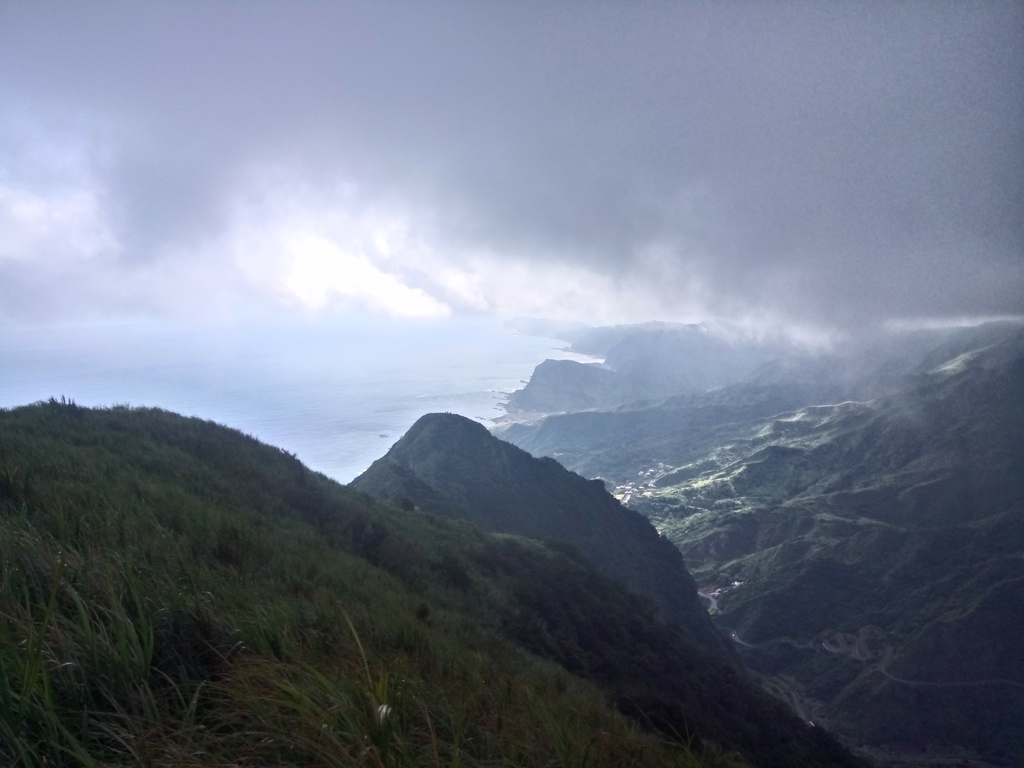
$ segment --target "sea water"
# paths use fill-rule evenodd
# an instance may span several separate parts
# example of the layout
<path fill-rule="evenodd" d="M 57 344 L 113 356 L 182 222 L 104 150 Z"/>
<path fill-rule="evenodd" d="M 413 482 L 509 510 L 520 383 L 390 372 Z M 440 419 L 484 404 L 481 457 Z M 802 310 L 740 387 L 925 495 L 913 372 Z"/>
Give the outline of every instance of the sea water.
<path fill-rule="evenodd" d="M 0 407 L 11 407 L 62 396 L 84 406 L 153 406 L 222 423 L 294 453 L 310 467 L 344 483 L 352 479 L 383 454 L 423 413 L 451 411 L 488 424 L 503 413 L 502 404 L 509 393 L 525 384 L 536 365 L 546 358 L 575 358 L 560 341 L 514 334 L 496 320 L 463 318 L 426 322 L 405 322 L 351 317 L 328 320 L 200 326 L 160 323 L 124 323 L 0 328 Z"/>

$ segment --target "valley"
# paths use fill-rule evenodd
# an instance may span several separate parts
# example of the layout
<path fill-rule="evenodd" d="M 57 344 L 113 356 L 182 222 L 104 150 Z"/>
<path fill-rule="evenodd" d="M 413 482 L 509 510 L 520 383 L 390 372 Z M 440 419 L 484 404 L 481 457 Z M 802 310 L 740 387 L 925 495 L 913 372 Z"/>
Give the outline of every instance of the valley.
<path fill-rule="evenodd" d="M 747 664 L 808 720 L 821 721 L 856 744 L 918 755 L 924 763 L 945 753 L 1013 763 L 1024 758 L 1019 722 L 1024 722 L 1024 671 L 1019 650 L 1024 602 L 1024 343 L 1018 327 L 985 327 L 894 341 L 871 358 L 783 359 L 720 389 L 573 413 L 549 414 L 525 424 L 501 424 L 498 434 L 537 455 L 549 455 L 584 475 L 602 478 L 624 505 L 645 515 L 682 553 L 716 625 L 730 635 Z"/>

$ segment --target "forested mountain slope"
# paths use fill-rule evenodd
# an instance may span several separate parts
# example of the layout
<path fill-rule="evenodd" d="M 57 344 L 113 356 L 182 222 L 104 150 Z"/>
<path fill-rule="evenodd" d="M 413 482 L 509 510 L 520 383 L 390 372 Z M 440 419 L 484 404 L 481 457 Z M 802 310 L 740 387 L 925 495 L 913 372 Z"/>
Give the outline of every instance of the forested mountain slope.
<path fill-rule="evenodd" d="M 311 472 L 292 456 L 222 426 L 151 409 L 94 410 L 53 402 L 0 413 L 0 761 L 20 765 L 518 765 L 691 766 L 729 763 L 711 742 L 742 751 L 753 765 L 853 765 L 853 759 L 766 696 L 751 692 L 734 669 L 695 666 L 693 658 L 679 652 L 679 634 L 580 558 L 530 540 L 484 534 L 469 524 L 393 507 Z M 690 751 L 640 729 L 605 703 L 616 696 L 619 708 L 668 733 L 672 728 L 695 737 Z M 658 688 L 642 685 L 647 648 L 655 650 L 667 683 Z M 713 685 L 724 704 L 695 709 L 691 698 Z"/>
<path fill-rule="evenodd" d="M 710 595 L 719 625 L 735 631 L 746 661 L 787 690 L 804 713 L 864 742 L 912 751 L 927 749 L 980 754 L 992 760 L 1024 763 L 1024 656 L 1019 652 L 1024 600 L 1024 334 L 1006 326 L 954 333 L 915 356 L 883 360 L 861 378 L 826 376 L 791 387 L 785 374 L 715 392 L 682 404 L 678 399 L 650 408 L 570 415 L 504 433 L 529 447 L 560 445 L 559 457 L 570 465 L 618 471 L 621 492 L 679 546 L 696 577 Z M 882 393 L 866 400 L 807 400 L 830 382 L 846 381 L 840 393 Z M 614 470 L 616 440 L 625 448 Z"/>
<path fill-rule="evenodd" d="M 1024 351 L 1016 339 L 953 358 L 925 374 L 904 392 L 874 401 L 807 408 L 772 419 L 704 459 L 697 477 L 662 476 L 659 488 L 638 503 L 679 546 L 708 587 L 742 583 L 719 597 L 719 623 L 738 630 L 744 642 L 773 644 L 749 651 L 749 661 L 762 670 L 795 674 L 836 725 L 876 742 L 910 746 L 937 742 L 1024 761 L 1024 657 L 1017 642 L 1024 630 Z"/>

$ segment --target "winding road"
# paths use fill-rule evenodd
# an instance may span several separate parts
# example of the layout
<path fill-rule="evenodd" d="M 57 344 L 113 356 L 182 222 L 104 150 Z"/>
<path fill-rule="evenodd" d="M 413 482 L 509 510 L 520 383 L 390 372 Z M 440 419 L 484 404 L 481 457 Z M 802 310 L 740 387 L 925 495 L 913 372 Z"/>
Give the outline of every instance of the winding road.
<path fill-rule="evenodd" d="M 893 646 L 886 645 L 881 662 L 868 672 L 878 672 L 893 682 L 918 687 L 976 687 L 992 685 L 1005 685 L 1024 689 L 1024 683 L 1002 678 L 992 678 L 970 681 L 942 682 L 937 681 L 911 680 L 899 677 L 889 672 L 887 667 L 894 655 Z M 811 641 L 801 644 L 788 637 L 781 637 L 755 644 L 744 641 L 734 629 L 721 627 L 737 645 L 752 648 L 760 648 L 776 643 L 785 643 L 797 648 L 813 650 L 820 643 L 823 650 L 833 654 L 842 653 L 863 661 L 870 657 L 870 653 L 861 651 L 861 637 L 858 641 L 852 648 L 854 653 L 847 653 L 847 645 L 842 643 L 833 648 L 825 641 Z M 710 595 L 700 595 L 710 600 Z"/>
<path fill-rule="evenodd" d="M 992 685 L 1006 685 L 1024 689 L 1024 683 L 1000 678 L 995 678 L 972 681 L 948 682 L 909 680 L 892 675 L 886 668 L 893 655 L 891 647 L 887 647 L 885 656 L 882 661 L 873 671 L 879 672 L 888 679 L 899 683 L 917 687 L 974 687 Z"/>

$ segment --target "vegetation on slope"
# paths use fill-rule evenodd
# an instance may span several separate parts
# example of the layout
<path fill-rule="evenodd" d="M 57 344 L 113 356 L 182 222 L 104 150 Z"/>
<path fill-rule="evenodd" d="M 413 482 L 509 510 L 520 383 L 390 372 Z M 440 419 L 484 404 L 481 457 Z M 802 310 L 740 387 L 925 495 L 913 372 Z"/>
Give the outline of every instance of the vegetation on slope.
<path fill-rule="evenodd" d="M 608 707 L 600 690 L 505 638 L 517 634 L 550 657 L 580 632 L 534 604 L 536 575 L 581 589 L 599 621 L 605 599 L 642 615 L 612 584 L 576 558 L 532 541 L 484 535 L 470 525 L 391 507 L 309 471 L 293 457 L 218 425 L 150 409 L 91 410 L 53 402 L 0 413 L 0 761 L 22 765 L 607 765 L 714 765 L 728 762 L 697 734 L 689 749 L 643 732 Z M 773 764 L 804 752 L 825 766 L 822 750 L 797 729 L 785 736 Z M 609 664 L 625 662 L 626 648 L 603 648 Z M 612 628 L 631 613 L 603 619 Z"/>
<path fill-rule="evenodd" d="M 795 382 L 782 364 L 743 385 L 651 407 L 559 417 L 504 434 L 532 448 L 557 447 L 568 464 L 600 467 L 605 473 L 616 460 L 615 441 L 621 441 L 617 476 L 635 478 L 638 464 L 645 472 L 641 481 L 629 480 L 630 506 L 644 513 L 682 550 L 697 579 L 714 594 L 718 623 L 739 632 L 745 661 L 796 696 L 804 712 L 860 740 L 904 749 L 968 750 L 994 760 L 1024 761 L 1024 671 L 1019 650 L 1024 582 L 1024 340 L 1017 327 L 992 326 L 952 333 L 898 360 L 879 355 L 865 376 L 829 373 Z M 864 401 L 813 405 L 815 392 L 883 394 Z"/>
<path fill-rule="evenodd" d="M 842 760 L 841 751 L 819 730 L 806 728 L 779 702 L 766 695 L 738 672 L 732 658 L 719 653 L 722 640 L 697 602 L 696 591 L 675 548 L 659 537 L 649 523 L 612 500 L 599 482 L 588 482 L 549 460 L 539 460 L 490 436 L 479 424 L 452 414 L 431 414 L 420 419 L 394 448 L 354 483 L 358 487 L 450 516 L 463 517 L 493 530 L 541 536 L 569 555 L 577 551 L 593 557 L 607 575 L 625 575 L 664 601 L 666 595 L 679 602 L 667 604 L 681 623 L 661 621 L 652 601 L 622 590 L 576 555 L 582 569 L 553 571 L 540 562 L 522 562 L 514 571 L 521 574 L 513 588 L 522 613 L 507 625 L 506 633 L 528 648 L 599 684 L 612 693 L 622 709 L 668 733 L 690 731 L 741 751 L 760 765 L 815 764 L 823 760 Z M 795 733 L 811 739 L 813 748 L 793 738 Z M 650 574 L 647 583 L 634 576 Z M 707 627 L 710 639 L 700 634 Z"/>
<path fill-rule="evenodd" d="M 676 547 L 662 537 L 644 516 L 625 508 L 609 494 L 601 481 L 588 481 L 549 459 L 536 459 L 524 451 L 490 435 L 482 425 L 455 414 L 429 414 L 418 420 L 390 451 L 353 482 L 353 486 L 392 501 L 410 499 L 425 510 L 468 520 L 487 530 L 567 543 L 573 546 L 614 579 L 654 599 L 666 618 L 677 621 L 704 650 L 730 662 L 735 660 L 730 644 L 712 625 L 698 599 L 695 586 Z"/>
<path fill-rule="evenodd" d="M 771 644 L 747 652 L 754 667 L 793 675 L 814 697 L 828 703 L 827 714 L 835 724 L 877 744 L 962 746 L 993 758 L 1024 760 L 1024 735 L 1016 724 L 1024 720 L 1024 668 L 1018 648 L 1024 587 L 1024 356 L 1013 339 L 934 369 L 901 394 L 867 403 L 809 409 L 776 419 L 726 450 L 735 460 L 721 468 L 654 492 L 645 503 L 711 585 L 743 584 L 721 596 L 719 622 L 738 630 L 746 642 Z M 661 512 L 655 505 L 661 498 L 670 504 Z"/>
<path fill-rule="evenodd" d="M 697 758 L 640 732 L 607 708 L 596 689 L 517 649 L 486 629 L 491 617 L 474 617 L 462 607 L 472 579 L 459 558 L 497 545 L 469 527 L 393 510 L 307 471 L 298 460 L 218 426 L 157 411 L 118 409 L 99 411 L 49 404 L 0 413 L 0 729 L 0 758 L 5 764 L 346 765 L 572 764 L 697 765 Z"/>

